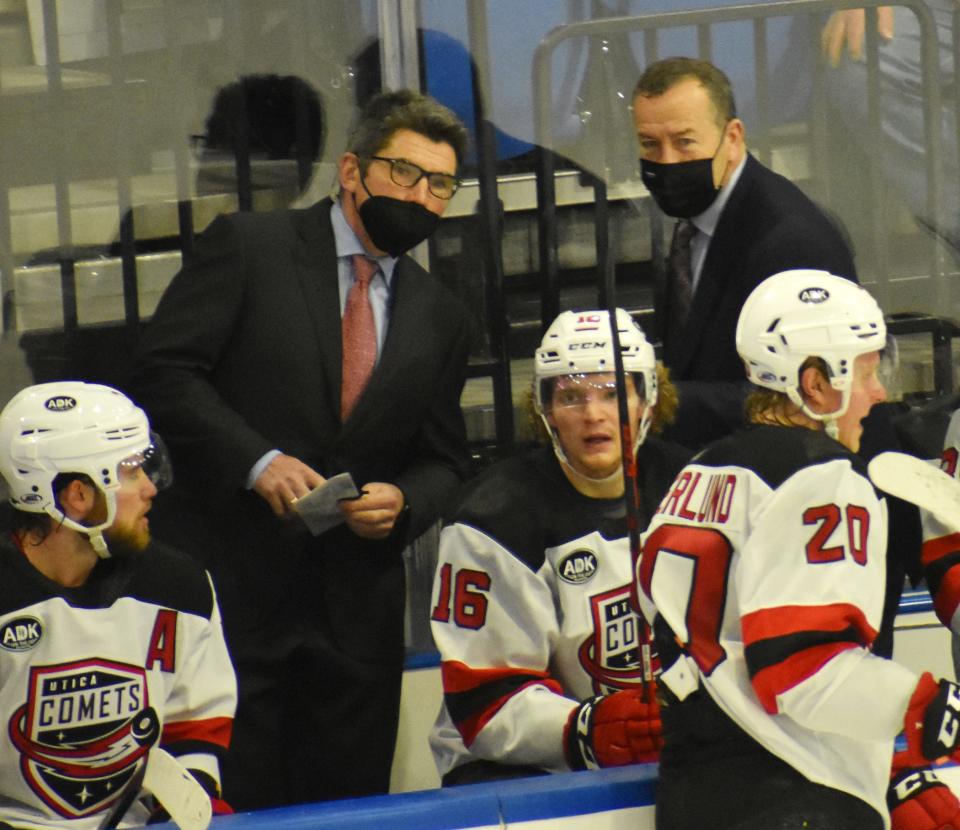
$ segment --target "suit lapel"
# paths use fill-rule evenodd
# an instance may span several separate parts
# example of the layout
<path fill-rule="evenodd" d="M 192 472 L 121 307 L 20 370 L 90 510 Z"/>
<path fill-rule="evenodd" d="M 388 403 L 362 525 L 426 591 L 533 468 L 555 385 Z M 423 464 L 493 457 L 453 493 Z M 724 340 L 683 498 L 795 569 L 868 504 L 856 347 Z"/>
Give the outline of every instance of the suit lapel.
<path fill-rule="evenodd" d="M 335 418 L 339 420 L 342 363 L 341 348 L 341 321 L 336 249 L 330 217 L 331 200 L 327 199 L 299 214 L 297 245 L 294 255 L 295 265 L 306 307 L 313 321 L 319 343 L 323 369 L 322 375 L 327 385 L 326 398 L 330 403 Z"/>
<path fill-rule="evenodd" d="M 682 378 L 698 349 L 706 328 L 705 322 L 712 317 L 728 285 L 731 264 L 736 259 L 735 251 L 741 244 L 743 232 L 739 226 L 742 220 L 742 208 L 746 204 L 756 173 L 756 161 L 748 155 L 744 169 L 729 199 L 724 207 L 707 251 L 700 277 L 682 336 L 676 339 L 673 371 L 676 377 Z"/>

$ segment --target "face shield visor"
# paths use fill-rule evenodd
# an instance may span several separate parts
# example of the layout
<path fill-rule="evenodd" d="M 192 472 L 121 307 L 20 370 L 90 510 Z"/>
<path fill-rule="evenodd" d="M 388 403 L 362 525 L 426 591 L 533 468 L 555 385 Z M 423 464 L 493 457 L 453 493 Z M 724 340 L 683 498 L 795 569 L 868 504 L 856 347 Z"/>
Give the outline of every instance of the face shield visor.
<path fill-rule="evenodd" d="M 173 480 L 173 471 L 168 452 L 164 443 L 158 433 L 150 431 L 150 444 L 144 449 L 131 454 L 120 461 L 117 466 L 117 472 L 118 482 L 136 475 L 140 469 L 159 491 L 169 487 Z"/>
<path fill-rule="evenodd" d="M 888 401 L 897 401 L 902 399 L 903 393 L 899 346 L 895 337 L 888 332 L 884 347 L 880 353 L 880 359 L 877 370 L 878 378 L 886 390 Z"/>
<path fill-rule="evenodd" d="M 544 378 L 540 381 L 538 391 L 538 405 L 543 415 L 559 408 L 584 408 L 591 404 L 605 405 L 616 409 L 618 401 L 615 377 L 611 374 L 581 373 Z M 631 373 L 627 376 L 632 379 L 632 384 L 627 382 L 627 393 L 629 403 L 636 394 L 640 404 L 645 403 L 646 393 L 644 376 L 640 373 Z"/>

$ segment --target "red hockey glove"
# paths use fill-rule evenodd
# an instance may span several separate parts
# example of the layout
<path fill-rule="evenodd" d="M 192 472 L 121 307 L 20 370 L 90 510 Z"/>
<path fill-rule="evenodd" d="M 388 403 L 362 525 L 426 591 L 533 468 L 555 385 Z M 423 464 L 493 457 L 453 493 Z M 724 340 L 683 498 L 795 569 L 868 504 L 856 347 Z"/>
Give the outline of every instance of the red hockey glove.
<path fill-rule="evenodd" d="M 912 766 L 926 766 L 924 759 L 935 760 L 953 752 L 960 743 L 960 686 L 943 678 L 938 684 L 929 673 L 923 673 L 908 705 L 904 723 L 904 733 L 907 743 L 907 755 Z"/>
<path fill-rule="evenodd" d="M 564 730 L 564 740 L 567 762 L 573 770 L 604 768 L 657 760 L 663 743 L 659 705 L 651 693 L 650 702 L 644 702 L 642 691 L 632 689 L 586 699 L 571 714 Z"/>
<path fill-rule="evenodd" d="M 888 790 L 887 801 L 891 817 L 891 830 L 960 830 L 960 802 L 950 789 L 938 778 L 931 768 L 906 769 L 894 774 Z"/>

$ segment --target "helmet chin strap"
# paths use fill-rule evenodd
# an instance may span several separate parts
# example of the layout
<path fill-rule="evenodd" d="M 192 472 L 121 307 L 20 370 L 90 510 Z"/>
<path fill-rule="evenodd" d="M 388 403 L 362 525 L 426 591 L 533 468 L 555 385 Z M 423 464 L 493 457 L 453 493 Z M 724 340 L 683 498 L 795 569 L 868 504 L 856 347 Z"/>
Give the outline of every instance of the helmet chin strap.
<path fill-rule="evenodd" d="M 48 511 L 53 518 L 64 526 L 87 537 L 96 555 L 101 559 L 106 559 L 111 557 L 107 542 L 102 532 L 111 526 L 116 514 L 116 502 L 111 496 L 104 494 L 107 505 L 107 516 L 105 521 L 92 527 L 84 525 L 69 517 L 60 510 Z"/>
<path fill-rule="evenodd" d="M 110 558 L 111 554 L 106 541 L 101 530 L 97 530 L 89 533 L 89 540 L 95 552 L 100 559 L 105 559 Z"/>
<path fill-rule="evenodd" d="M 826 434 L 833 439 L 839 442 L 839 427 L 838 420 L 847 412 L 850 396 L 847 390 L 842 391 L 841 405 L 839 409 L 830 413 L 819 413 L 812 411 L 795 389 L 789 389 L 787 394 L 791 401 L 799 407 L 803 414 L 813 420 L 823 423 Z"/>

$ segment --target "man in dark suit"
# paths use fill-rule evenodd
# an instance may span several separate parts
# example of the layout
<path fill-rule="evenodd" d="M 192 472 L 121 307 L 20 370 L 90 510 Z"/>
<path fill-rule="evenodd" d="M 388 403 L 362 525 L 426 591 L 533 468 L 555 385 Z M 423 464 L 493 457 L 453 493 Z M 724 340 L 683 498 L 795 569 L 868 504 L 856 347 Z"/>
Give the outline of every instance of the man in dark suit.
<path fill-rule="evenodd" d="M 744 125 L 736 116 L 734 97 L 727 77 L 709 62 L 686 58 L 669 58 L 648 66 L 634 90 L 634 118 L 640 149 L 642 178 L 662 211 L 677 218 L 665 285 L 657 285 L 655 307 L 664 360 L 680 392 L 680 409 L 672 437 L 695 447 L 734 429 L 742 420 L 742 402 L 747 390 L 743 366 L 736 352 L 734 333 L 741 306 L 753 288 L 769 275 L 793 268 L 821 269 L 856 281 L 852 252 L 830 219 L 794 184 L 760 164 L 746 150 Z"/>
<path fill-rule="evenodd" d="M 465 152 L 466 132 L 453 113 L 425 96 L 403 91 L 379 95 L 366 104 L 339 164 L 340 195 L 303 210 L 224 216 L 213 222 L 165 293 L 140 343 L 131 386 L 170 445 L 179 483 L 156 532 L 195 553 L 214 574 L 241 696 L 223 786 L 234 806 L 244 809 L 387 792 L 397 726 L 403 647 L 405 582 L 402 549 L 441 516 L 467 469 L 465 430 L 459 405 L 469 346 L 467 311 L 453 295 L 404 253 L 429 235 L 457 187 L 456 169 Z M 344 522 L 314 538 L 294 514 L 292 504 L 333 475 L 349 471 L 363 495 L 339 504 Z"/>

